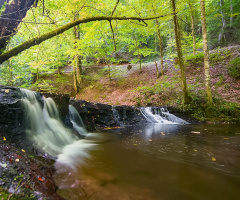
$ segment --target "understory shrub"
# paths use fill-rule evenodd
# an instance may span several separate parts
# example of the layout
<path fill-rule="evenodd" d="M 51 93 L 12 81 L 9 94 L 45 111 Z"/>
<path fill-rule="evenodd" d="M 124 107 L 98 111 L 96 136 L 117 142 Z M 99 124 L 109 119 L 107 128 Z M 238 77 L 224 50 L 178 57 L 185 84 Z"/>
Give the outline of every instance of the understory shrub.
<path fill-rule="evenodd" d="M 228 66 L 227 70 L 228 68 L 228 74 L 233 77 L 236 78 L 240 77 L 240 57 L 238 57 L 234 59 L 230 62 L 229 62 Z"/>
<path fill-rule="evenodd" d="M 195 55 L 191 55 L 193 54 L 187 56 L 186 58 L 187 62 L 194 64 L 202 63 L 204 60 L 204 53 L 202 52 L 199 53 Z"/>

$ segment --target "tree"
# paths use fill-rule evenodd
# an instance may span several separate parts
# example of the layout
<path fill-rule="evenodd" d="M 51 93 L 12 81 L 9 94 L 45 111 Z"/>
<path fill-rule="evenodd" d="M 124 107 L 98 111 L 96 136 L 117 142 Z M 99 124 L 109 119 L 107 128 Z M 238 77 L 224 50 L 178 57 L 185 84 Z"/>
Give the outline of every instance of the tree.
<path fill-rule="evenodd" d="M 209 66 L 210 68 L 209 57 L 208 47 L 207 36 L 206 20 L 205 9 L 205 2 L 204 0 L 200 0 L 201 10 L 201 14 L 202 32 L 203 44 L 204 56 L 204 60 L 205 78 L 205 84 L 206 88 L 207 100 L 208 104 L 213 104 L 212 93 L 211 89 L 211 85 L 210 78 L 211 80 L 210 73 Z"/>
<path fill-rule="evenodd" d="M 152 20 L 157 18 L 164 17 L 162 14 L 161 16 L 147 17 L 119 17 L 101 16 L 87 17 L 82 19 L 78 19 L 73 21 L 66 24 L 61 27 L 49 32 L 39 36 L 31 39 L 12 49 L 0 55 L 0 64 L 12 57 L 15 56 L 21 52 L 33 46 L 38 45 L 43 42 L 64 32 L 72 28 L 77 25 L 91 22 L 96 21 L 103 21 L 122 20 L 133 20 L 143 22 L 147 20 Z"/>
<path fill-rule="evenodd" d="M 175 37 L 177 49 L 178 56 L 178 60 L 180 69 L 181 77 L 182 86 L 183 96 L 183 103 L 185 104 L 189 104 L 191 100 L 189 95 L 187 87 L 186 78 L 184 62 L 182 53 L 181 40 L 180 32 L 179 27 L 177 15 L 175 3 L 175 0 L 171 0 L 172 4 L 173 17 L 175 32 Z"/>
<path fill-rule="evenodd" d="M 37 6 L 38 0 L 2 0 L 0 3 L 0 10 L 2 9 L 4 10 L 0 14 L 0 54 L 1 54 L 3 50 L 4 50 L 10 39 L 17 31 L 20 23 L 26 15 L 27 12 L 31 7 L 33 5 Z"/>
<path fill-rule="evenodd" d="M 163 75 L 163 46 L 161 36 L 160 28 L 159 23 L 157 18 L 156 21 L 158 36 L 159 43 L 160 53 L 160 64 L 161 62 L 160 67 L 161 75 Z M 155 15 L 156 15 L 156 12 L 154 8 L 153 3 L 152 4 L 152 8 Z M 157 70 L 157 77 L 159 77 L 159 75 L 157 66 L 156 61 L 155 63 Z"/>
<path fill-rule="evenodd" d="M 193 45 L 193 55 L 196 55 L 196 41 L 195 32 L 194 17 L 193 11 L 192 4 L 191 0 L 188 0 L 188 4 L 190 9 L 191 19 L 191 27 L 192 31 Z"/>
<path fill-rule="evenodd" d="M 75 39 L 74 48 L 76 51 L 76 52 L 74 56 L 73 62 L 74 68 L 73 74 L 74 86 L 75 92 L 78 93 L 79 92 L 82 80 L 82 70 L 81 55 L 79 55 L 78 46 L 80 39 L 80 34 L 79 25 L 78 25 L 73 28 L 73 30 Z M 76 20 L 79 16 L 78 12 L 77 11 L 74 15 L 74 19 Z"/>

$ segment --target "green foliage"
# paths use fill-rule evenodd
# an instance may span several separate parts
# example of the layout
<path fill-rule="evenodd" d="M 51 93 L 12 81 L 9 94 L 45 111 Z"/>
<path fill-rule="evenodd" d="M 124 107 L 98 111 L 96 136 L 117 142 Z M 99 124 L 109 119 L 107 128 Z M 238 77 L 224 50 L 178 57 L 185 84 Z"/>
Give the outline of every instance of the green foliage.
<path fill-rule="evenodd" d="M 0 15 L 1 15 L 3 11 L 4 11 L 7 4 L 7 2 L 3 2 L 5 3 L 0 7 Z"/>
<path fill-rule="evenodd" d="M 223 83 L 225 79 L 223 74 L 219 76 L 219 81 L 217 81 L 215 85 L 219 87 L 222 86 Z"/>
<path fill-rule="evenodd" d="M 222 7 L 219 2 L 220 1 L 216 1 L 210 0 L 211 1 L 206 1 L 206 5 L 208 30 L 209 43 L 210 49 L 216 48 L 218 46 L 226 46 L 230 44 L 234 44 L 239 43 L 240 33 L 239 31 L 240 27 L 239 21 L 240 17 L 240 9 L 239 5 L 240 1 L 239 0 L 231 1 L 222 1 Z M 222 20 L 226 21 L 225 22 L 225 26 L 223 28 L 223 22 Z M 232 10 L 231 12 L 231 8 L 232 6 Z"/>
<path fill-rule="evenodd" d="M 137 92 L 139 93 L 141 97 L 138 99 L 136 99 L 136 103 L 137 101 L 139 105 L 154 105 L 152 104 L 168 105 L 173 104 L 176 99 L 180 98 L 181 94 L 179 92 L 179 87 L 176 87 L 178 83 L 178 79 L 177 79 L 170 81 L 169 81 L 167 76 L 165 75 L 166 76 L 162 76 L 160 80 L 156 80 L 158 81 L 152 86 L 144 86 L 138 87 L 133 90 L 133 92 Z"/>
<path fill-rule="evenodd" d="M 214 50 L 210 55 L 210 63 L 212 64 L 216 64 L 223 61 L 224 60 L 226 60 L 230 58 L 231 56 L 231 51 L 229 50 L 222 50 L 216 49 L 218 50 Z"/>
<path fill-rule="evenodd" d="M 228 74 L 233 77 L 236 78 L 240 77 L 240 57 L 237 57 L 235 58 L 229 62 L 228 66 L 227 70 L 228 68 Z"/>
<path fill-rule="evenodd" d="M 204 53 L 202 52 L 200 53 L 199 53 L 195 55 L 191 54 L 186 57 L 187 62 L 192 63 L 190 64 L 195 64 L 202 63 L 204 60 Z"/>

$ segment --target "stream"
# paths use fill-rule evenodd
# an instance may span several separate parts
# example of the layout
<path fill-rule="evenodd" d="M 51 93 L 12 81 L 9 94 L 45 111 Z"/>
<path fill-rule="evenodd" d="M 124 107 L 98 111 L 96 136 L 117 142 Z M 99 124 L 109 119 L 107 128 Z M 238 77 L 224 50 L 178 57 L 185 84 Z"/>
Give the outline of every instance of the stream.
<path fill-rule="evenodd" d="M 86 139 L 80 141 L 66 147 L 63 152 L 59 157 L 55 165 L 56 169 L 55 180 L 58 186 L 58 194 L 68 200 L 87 199 L 139 200 L 180 199 L 216 199 L 221 200 L 232 199 L 230 200 L 239 199 L 240 192 L 239 188 L 240 184 L 240 132 L 239 125 L 221 125 L 205 124 L 201 125 L 153 124 L 147 124 L 135 126 L 126 126 L 116 129 L 106 129 L 97 133 L 88 133 Z"/>
<path fill-rule="evenodd" d="M 150 107 L 141 109 L 141 113 L 148 123 L 128 126 L 124 125 L 116 127 L 105 127 L 94 133 L 87 133 L 80 115 L 73 105 L 69 105 L 69 117 L 72 127 L 67 127 L 61 122 L 56 104 L 51 98 L 42 97 L 42 103 L 37 100 L 36 93 L 22 89 L 23 103 L 26 113 L 27 128 L 26 133 L 35 146 L 42 150 L 45 154 L 56 158 L 55 167 L 56 171 L 54 177 L 55 182 L 58 187 L 57 193 L 66 200 L 79 200 L 83 199 L 100 200 L 180 200 L 207 199 L 230 200 L 239 199 L 240 193 L 240 132 L 239 125 L 224 125 L 206 124 L 192 125 L 170 113 L 164 108 Z M 117 111 L 113 107 L 114 115 L 114 121 L 120 119 Z"/>

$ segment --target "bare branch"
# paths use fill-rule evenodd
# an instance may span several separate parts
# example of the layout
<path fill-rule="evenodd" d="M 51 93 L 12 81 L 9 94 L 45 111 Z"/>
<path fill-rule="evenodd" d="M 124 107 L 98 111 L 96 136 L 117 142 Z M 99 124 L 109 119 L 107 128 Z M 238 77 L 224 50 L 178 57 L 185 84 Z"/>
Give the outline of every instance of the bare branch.
<path fill-rule="evenodd" d="M 120 20 L 125 21 L 130 20 L 145 21 L 163 17 L 167 16 L 169 15 L 161 15 L 159 16 L 142 18 L 140 17 L 118 17 L 102 16 L 98 16 L 80 19 L 78 19 L 58 28 L 54 30 L 39 36 L 31 39 L 12 49 L 0 55 L 0 64 L 12 57 L 15 56 L 21 52 L 31 47 L 39 44 L 46 40 L 47 40 L 56 36 L 80 24 L 82 24 L 95 21 L 103 21 Z"/>
<path fill-rule="evenodd" d="M 119 1 L 120 0 L 117 0 L 117 1 L 113 10 L 111 14 L 111 18 L 112 17 L 118 5 Z"/>

